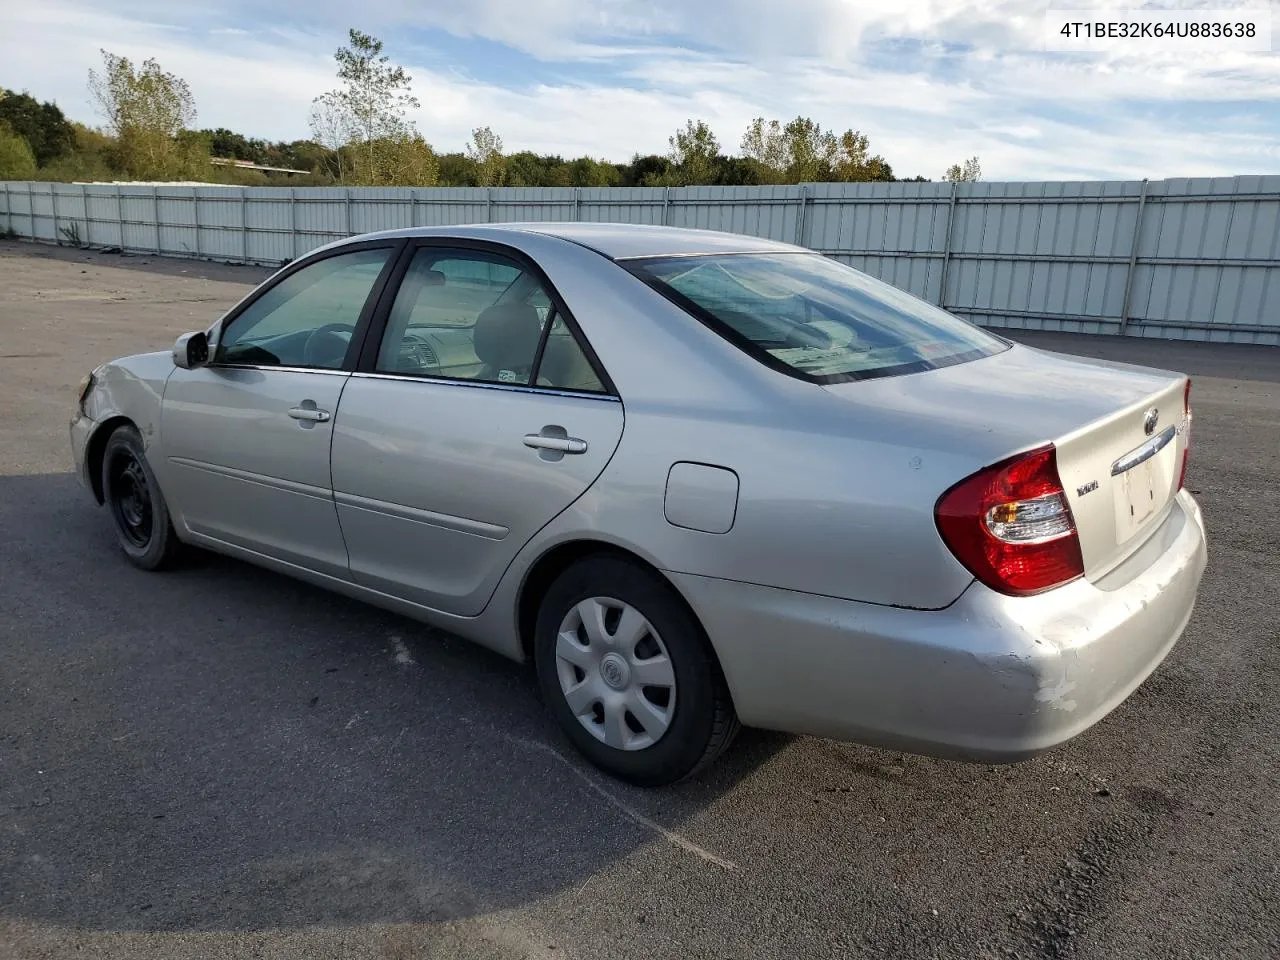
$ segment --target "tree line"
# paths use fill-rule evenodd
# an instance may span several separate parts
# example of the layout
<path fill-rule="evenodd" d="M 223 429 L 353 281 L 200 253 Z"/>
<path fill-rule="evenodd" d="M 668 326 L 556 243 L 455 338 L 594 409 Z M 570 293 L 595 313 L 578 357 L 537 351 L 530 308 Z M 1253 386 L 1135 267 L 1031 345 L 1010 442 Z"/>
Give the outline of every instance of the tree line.
<path fill-rule="evenodd" d="M 0 179 L 95 180 L 189 180 L 257 185 L 456 186 L 659 186 L 789 184 L 807 182 L 926 181 L 925 177 L 898 178 L 886 158 L 872 151 L 867 134 L 852 128 L 839 132 L 800 115 L 789 121 L 753 118 L 730 154 L 705 120 L 690 119 L 670 136 L 665 154 L 635 155 L 628 163 L 615 163 L 587 156 L 573 158 L 522 151 L 506 153 L 502 137 L 488 126 L 476 127 L 463 151 L 439 152 L 428 142 L 407 115 L 421 105 L 412 92 L 412 77 L 386 54 L 381 40 L 352 28 L 346 44 L 335 52 L 337 86 L 314 99 L 309 116 L 311 139 L 272 142 L 226 129 L 195 129 L 196 103 L 187 83 L 151 58 L 139 64 L 104 50 L 101 67 L 89 70 L 88 89 L 104 124 L 99 129 L 69 120 L 54 103 L 0 88 Z M 981 178 L 980 160 L 974 156 L 943 171 L 942 180 L 973 181 Z M 211 163 L 215 157 L 298 171 L 303 174 L 280 174 Z"/>

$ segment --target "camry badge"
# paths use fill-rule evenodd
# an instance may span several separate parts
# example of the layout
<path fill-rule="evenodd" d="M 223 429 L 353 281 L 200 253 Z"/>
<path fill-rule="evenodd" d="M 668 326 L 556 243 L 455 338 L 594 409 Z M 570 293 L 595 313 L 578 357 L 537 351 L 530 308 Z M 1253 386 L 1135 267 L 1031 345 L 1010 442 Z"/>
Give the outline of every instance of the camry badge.
<path fill-rule="evenodd" d="M 1098 489 L 1099 483 L 1095 479 L 1081 486 L 1077 487 L 1077 495 L 1081 497 Z"/>

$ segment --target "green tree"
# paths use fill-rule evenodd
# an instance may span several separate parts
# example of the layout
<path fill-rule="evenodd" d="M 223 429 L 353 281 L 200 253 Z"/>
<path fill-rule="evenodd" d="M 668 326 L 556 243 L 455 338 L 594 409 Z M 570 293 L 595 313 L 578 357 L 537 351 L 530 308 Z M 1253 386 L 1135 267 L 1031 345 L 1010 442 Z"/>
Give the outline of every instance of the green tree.
<path fill-rule="evenodd" d="M 383 51 L 383 42 L 352 27 L 348 35 L 348 45 L 335 51 L 339 79 L 343 85 L 315 99 L 311 119 L 313 132 L 319 142 L 335 150 L 352 143 L 360 147 L 360 169 L 363 176 L 375 176 L 386 167 L 387 157 L 378 157 L 379 150 L 395 153 L 401 145 L 416 136 L 414 125 L 405 117 L 406 111 L 421 106 L 411 91 L 411 76 L 400 66 L 392 64 Z M 357 174 L 355 182 L 373 182 L 363 180 Z"/>
<path fill-rule="evenodd" d="M 829 179 L 829 173 L 836 159 L 838 144 L 834 134 L 824 130 L 819 124 L 809 118 L 798 116 L 783 127 L 782 135 L 788 182 L 795 183 L 823 181 Z"/>
<path fill-rule="evenodd" d="M 752 161 L 757 165 L 761 183 L 783 183 L 790 158 L 788 143 L 780 122 L 776 120 L 765 121 L 761 116 L 752 120 L 742 138 L 740 148 L 743 157 Z"/>
<path fill-rule="evenodd" d="M 846 130 L 839 139 L 831 172 L 832 180 L 844 182 L 857 182 L 893 180 L 892 169 L 882 156 L 870 154 L 869 139 L 865 134 L 854 130 Z"/>
<path fill-rule="evenodd" d="M 178 144 L 178 135 L 194 120 L 196 113 L 193 98 L 185 81 L 173 74 L 163 71 L 155 59 L 147 59 L 137 71 L 130 60 L 102 50 L 103 72 L 89 70 L 89 89 L 112 134 L 116 137 L 118 161 L 124 172 L 137 177 L 158 179 L 173 178 L 181 174 L 190 161 L 188 151 Z"/>
<path fill-rule="evenodd" d="M 982 172 L 978 156 L 974 156 L 959 164 L 954 164 L 945 171 L 942 179 L 947 182 L 978 182 L 981 178 Z"/>
<path fill-rule="evenodd" d="M 502 155 L 503 143 L 501 137 L 494 133 L 488 126 L 473 129 L 471 140 L 466 147 L 466 156 L 476 165 L 478 186 L 498 186 L 502 184 L 506 159 Z"/>
<path fill-rule="evenodd" d="M 75 144 L 74 129 L 61 110 L 52 102 L 40 102 L 26 92 L 18 93 L 0 88 L 0 123 L 7 123 L 12 131 L 26 140 L 39 166 L 71 154 Z"/>
<path fill-rule="evenodd" d="M 689 119 L 682 128 L 669 138 L 669 158 L 676 169 L 675 173 L 680 182 L 686 185 L 715 183 L 716 177 L 716 162 L 720 152 L 720 144 L 708 124 L 703 121 Z"/>
<path fill-rule="evenodd" d="M 0 180 L 24 180 L 32 178 L 36 172 L 36 162 L 34 154 L 27 140 L 16 132 L 6 123 L 0 121 Z"/>

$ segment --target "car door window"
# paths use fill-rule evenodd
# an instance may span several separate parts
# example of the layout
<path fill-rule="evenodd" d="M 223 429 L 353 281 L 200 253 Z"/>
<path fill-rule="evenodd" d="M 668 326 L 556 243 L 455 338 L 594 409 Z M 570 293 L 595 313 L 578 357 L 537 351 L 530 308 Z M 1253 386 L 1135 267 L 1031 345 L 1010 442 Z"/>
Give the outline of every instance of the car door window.
<path fill-rule="evenodd" d="M 214 358 L 214 363 L 336 369 L 342 366 L 358 321 L 372 290 L 393 252 L 392 247 L 359 250 L 328 257 L 292 273 L 260 296 L 232 320 L 221 336 Z"/>
<path fill-rule="evenodd" d="M 553 320 L 539 365 L 536 380 L 536 385 L 557 389 L 598 393 L 605 393 L 606 389 L 578 341 L 561 316 L 556 315 Z"/>
<path fill-rule="evenodd" d="M 539 347 L 548 323 L 572 340 L 572 335 L 561 319 L 557 322 L 552 298 L 536 275 L 510 258 L 485 251 L 422 247 L 416 252 L 393 302 L 377 359 L 377 372 L 443 377 L 496 383 L 531 384 Z"/>

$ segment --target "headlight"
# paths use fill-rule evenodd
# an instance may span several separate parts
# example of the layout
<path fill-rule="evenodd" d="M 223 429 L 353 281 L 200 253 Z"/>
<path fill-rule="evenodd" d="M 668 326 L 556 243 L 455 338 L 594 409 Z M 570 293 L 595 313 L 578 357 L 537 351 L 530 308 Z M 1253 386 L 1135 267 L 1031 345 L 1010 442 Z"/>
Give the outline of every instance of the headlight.
<path fill-rule="evenodd" d="M 77 406 L 81 414 L 87 414 L 84 404 L 87 397 L 94 384 L 95 380 L 94 373 L 88 373 L 80 382 L 77 389 Z"/>

